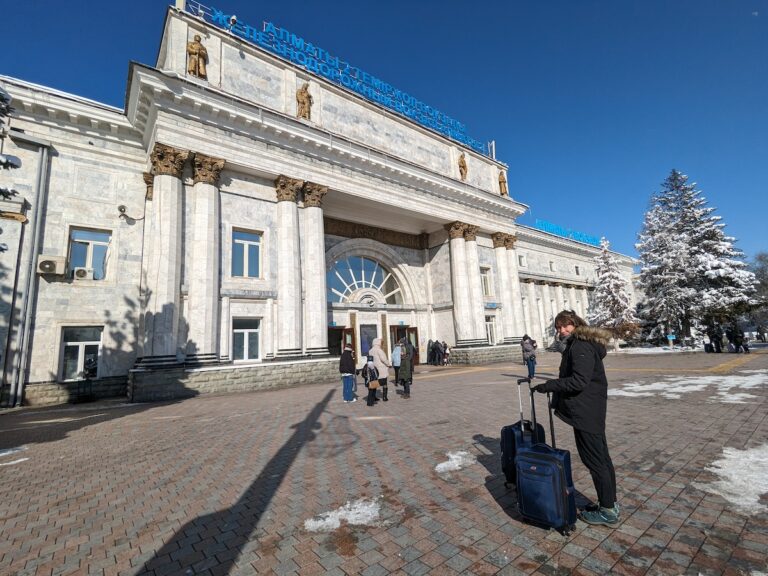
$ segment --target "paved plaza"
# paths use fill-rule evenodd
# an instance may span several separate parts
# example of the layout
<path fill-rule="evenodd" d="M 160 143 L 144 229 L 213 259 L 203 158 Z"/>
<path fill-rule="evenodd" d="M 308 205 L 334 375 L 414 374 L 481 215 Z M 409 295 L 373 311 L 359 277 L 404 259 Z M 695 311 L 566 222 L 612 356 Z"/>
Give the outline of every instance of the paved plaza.
<path fill-rule="evenodd" d="M 518 419 L 515 379 L 524 373 L 522 365 L 502 364 L 473 367 L 420 367 L 409 401 L 390 388 L 390 401 L 368 408 L 363 401 L 343 404 L 340 386 L 323 384 L 257 393 L 201 397 L 173 403 L 133 405 L 110 403 L 5 412 L 0 417 L 0 575 L 98 574 L 277 574 L 281 575 L 490 574 L 756 575 L 768 572 L 768 464 L 764 456 L 768 440 L 768 349 L 748 355 L 710 354 L 611 355 L 606 362 L 610 384 L 608 437 L 617 473 L 623 523 L 615 529 L 580 524 L 570 537 L 523 523 L 516 509 L 514 489 L 505 488 L 499 465 L 499 429 Z M 575 483 L 582 502 L 595 496 L 589 475 L 578 459 L 569 427 L 556 423 L 558 445 L 573 452 Z M 556 373 L 557 354 L 541 354 L 540 375 Z M 538 397 L 539 414 L 549 435 L 543 395 Z"/>

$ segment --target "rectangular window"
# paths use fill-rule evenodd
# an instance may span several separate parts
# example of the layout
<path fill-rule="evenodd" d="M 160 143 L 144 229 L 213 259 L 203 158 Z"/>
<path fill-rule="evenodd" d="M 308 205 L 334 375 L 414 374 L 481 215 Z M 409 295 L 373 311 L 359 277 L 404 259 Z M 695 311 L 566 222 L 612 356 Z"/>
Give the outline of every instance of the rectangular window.
<path fill-rule="evenodd" d="M 580 268 L 577 264 L 575 267 L 575 272 L 576 276 L 579 276 L 580 274 Z"/>
<path fill-rule="evenodd" d="M 518 255 L 518 263 L 520 267 L 525 267 L 527 266 L 526 259 L 525 255 Z"/>
<path fill-rule="evenodd" d="M 491 269 L 487 267 L 481 267 L 480 270 L 482 285 L 483 296 L 488 297 L 493 296 L 493 285 L 491 273 Z"/>
<path fill-rule="evenodd" d="M 244 318 L 240 319 L 233 319 L 233 360 L 238 361 L 259 359 L 259 343 L 260 319 L 252 318 Z"/>
<path fill-rule="evenodd" d="M 90 279 L 95 280 L 104 280 L 106 276 L 109 247 L 111 239 L 111 232 L 105 231 L 71 228 L 69 242 L 69 268 L 68 277 L 78 280 Z"/>
<path fill-rule="evenodd" d="M 60 377 L 62 381 L 72 380 L 93 379 L 98 378 L 99 370 L 99 362 L 101 351 L 102 326 L 84 326 L 80 327 L 63 327 L 61 355 L 62 359 Z"/>
<path fill-rule="evenodd" d="M 492 345 L 496 345 L 496 329 L 495 316 L 485 316 L 486 335 L 488 343 Z"/>
<path fill-rule="evenodd" d="M 233 230 L 232 235 L 232 264 L 231 275 L 234 277 L 241 277 L 258 278 L 261 274 L 260 262 L 261 234 L 237 230 Z"/>

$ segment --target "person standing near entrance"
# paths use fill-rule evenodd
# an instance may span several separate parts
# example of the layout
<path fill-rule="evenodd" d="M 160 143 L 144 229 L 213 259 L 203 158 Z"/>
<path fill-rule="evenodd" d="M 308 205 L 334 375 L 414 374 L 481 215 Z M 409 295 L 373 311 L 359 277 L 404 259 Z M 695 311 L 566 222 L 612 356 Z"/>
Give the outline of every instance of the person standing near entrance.
<path fill-rule="evenodd" d="M 401 348 L 401 357 L 400 378 L 402 379 L 404 391 L 402 396 L 405 400 L 410 398 L 410 387 L 412 383 L 412 371 L 413 369 L 412 358 L 408 351 L 405 339 L 402 339 L 398 347 Z"/>
<path fill-rule="evenodd" d="M 384 401 L 388 401 L 388 379 L 389 369 L 391 366 L 387 359 L 385 352 L 381 347 L 381 338 L 375 338 L 372 343 L 372 346 L 369 353 L 373 358 L 374 366 L 378 372 L 379 380 L 378 379 L 379 384 L 382 388 L 382 398 Z"/>
<path fill-rule="evenodd" d="M 394 369 L 395 375 L 394 382 L 397 387 L 399 380 L 399 372 L 401 364 L 401 348 L 397 343 L 393 348 L 391 357 L 393 370 Z"/>
<path fill-rule="evenodd" d="M 353 356 L 352 344 L 347 344 L 344 348 L 339 363 L 339 371 L 342 377 L 343 389 L 343 402 L 348 403 L 353 402 L 357 400 L 354 394 L 354 383 L 356 368 Z"/>

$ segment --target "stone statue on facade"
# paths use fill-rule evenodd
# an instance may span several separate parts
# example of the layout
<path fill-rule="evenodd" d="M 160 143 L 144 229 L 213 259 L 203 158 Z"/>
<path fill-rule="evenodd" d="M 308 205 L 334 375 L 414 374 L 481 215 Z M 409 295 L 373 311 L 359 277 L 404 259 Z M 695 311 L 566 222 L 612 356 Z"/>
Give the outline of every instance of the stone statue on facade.
<path fill-rule="evenodd" d="M 187 43 L 187 54 L 188 58 L 187 63 L 187 74 L 198 77 L 202 79 L 207 79 L 206 63 L 208 58 L 207 51 L 201 42 L 201 35 L 195 35 L 193 41 Z"/>
<path fill-rule="evenodd" d="M 307 120 L 310 120 L 311 108 L 313 102 L 313 98 L 309 92 L 309 83 L 305 83 L 296 91 L 297 111 L 297 117 Z"/>
<path fill-rule="evenodd" d="M 504 196 L 508 196 L 508 191 L 507 180 L 504 171 L 500 171 L 499 174 L 499 180 L 498 178 L 499 183 L 500 195 Z"/>
<path fill-rule="evenodd" d="M 464 153 L 462 153 L 458 160 L 458 164 L 460 175 L 461 181 L 465 181 L 467 176 L 468 168 L 466 160 Z"/>

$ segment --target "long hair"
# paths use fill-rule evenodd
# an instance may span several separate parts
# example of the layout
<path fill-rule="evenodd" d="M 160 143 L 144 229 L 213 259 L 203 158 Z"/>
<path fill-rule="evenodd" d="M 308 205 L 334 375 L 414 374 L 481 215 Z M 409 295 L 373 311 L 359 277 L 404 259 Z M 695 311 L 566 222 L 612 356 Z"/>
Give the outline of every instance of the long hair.
<path fill-rule="evenodd" d="M 576 314 L 575 310 L 563 310 L 556 315 L 554 322 L 556 328 L 563 326 L 572 325 L 577 328 L 583 326 L 588 326 L 587 322 Z"/>

